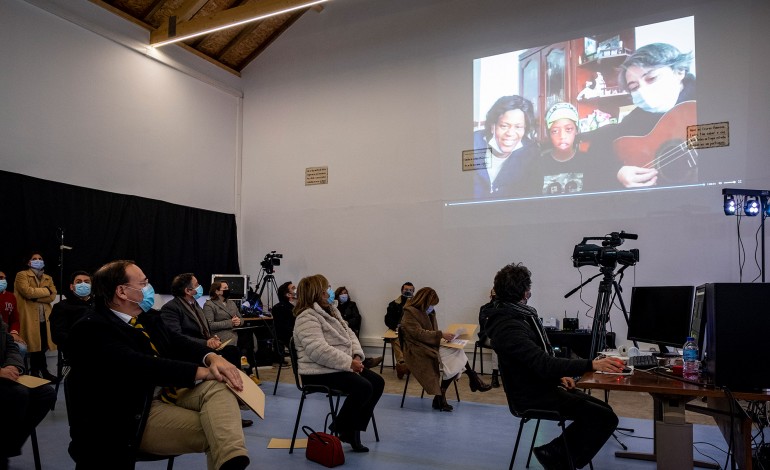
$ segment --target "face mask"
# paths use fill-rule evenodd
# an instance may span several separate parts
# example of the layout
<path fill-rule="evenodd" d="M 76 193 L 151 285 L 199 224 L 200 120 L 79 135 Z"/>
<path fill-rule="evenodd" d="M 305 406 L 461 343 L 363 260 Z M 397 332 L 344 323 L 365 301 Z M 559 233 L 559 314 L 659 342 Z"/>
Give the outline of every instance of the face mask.
<path fill-rule="evenodd" d="M 5 291 L 7 288 L 7 280 L 3 279 L 1 280 L 0 281 L 0 293 Z"/>
<path fill-rule="evenodd" d="M 45 264 L 43 260 L 31 260 L 30 262 L 30 266 L 34 269 L 38 270 L 42 270 L 44 268 Z"/>
<path fill-rule="evenodd" d="M 410 298 L 413 297 L 414 293 L 411 291 L 404 291 L 402 294 L 402 296 L 406 298 Z"/>
<path fill-rule="evenodd" d="M 203 292 L 203 289 L 201 285 L 199 285 L 195 290 L 195 294 L 192 296 L 196 299 L 198 299 L 202 296 Z"/>
<path fill-rule="evenodd" d="M 343 303 L 347 302 L 349 299 L 349 295 L 347 294 L 341 294 L 339 300 Z"/>
<path fill-rule="evenodd" d="M 327 291 L 328 297 L 328 301 L 330 304 L 334 301 L 335 297 L 334 291 L 330 288 L 328 288 Z"/>
<path fill-rule="evenodd" d="M 433 312 L 434 310 L 434 306 L 430 305 L 432 306 L 430 306 L 426 309 L 426 313 L 429 314 Z"/>
<path fill-rule="evenodd" d="M 148 283 L 146 286 L 141 289 L 143 296 L 142 301 L 138 302 L 128 299 L 130 301 L 138 304 L 142 311 L 146 312 L 150 310 L 154 304 L 154 299 L 155 293 L 154 289 L 151 284 Z M 140 290 L 130 286 L 125 286 L 131 289 Z"/>
<path fill-rule="evenodd" d="M 73 287 L 75 287 L 74 291 L 77 296 L 82 297 L 86 297 L 90 295 L 91 293 L 91 285 L 88 283 L 85 282 L 77 284 Z"/>
<path fill-rule="evenodd" d="M 631 93 L 634 104 L 645 111 L 653 113 L 660 113 L 667 112 L 676 105 L 680 92 L 680 87 L 675 86 L 669 81 L 661 80 L 650 84 Z"/>
<path fill-rule="evenodd" d="M 230 294 L 229 291 L 229 289 L 225 290 L 224 289 L 220 297 L 222 297 L 224 299 L 228 299 Z"/>

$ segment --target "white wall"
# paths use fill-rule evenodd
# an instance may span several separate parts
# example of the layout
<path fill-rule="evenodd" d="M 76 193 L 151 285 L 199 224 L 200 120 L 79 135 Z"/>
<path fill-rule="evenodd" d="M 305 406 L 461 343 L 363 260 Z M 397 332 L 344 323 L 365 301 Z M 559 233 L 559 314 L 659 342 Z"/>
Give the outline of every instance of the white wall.
<path fill-rule="evenodd" d="M 646 2 L 642 14 L 631 9 L 642 5 L 608 0 L 580 3 L 579 11 L 569 10 L 576 2 L 546 1 L 523 7 L 507 0 L 356 0 L 337 0 L 328 4 L 322 14 L 303 17 L 244 72 L 244 181 L 243 270 L 256 276 L 263 254 L 274 249 L 286 255 L 276 277 L 279 282 L 321 272 L 336 286 L 346 284 L 364 315 L 363 334 L 376 344 L 387 302 L 395 298 L 403 281 L 436 288 L 440 296 L 439 324 L 474 320 L 491 286 L 494 273 L 507 262 L 522 261 L 533 271 L 533 304 L 544 317 L 580 314 L 581 327 L 591 325 L 586 315 L 597 297 L 597 280 L 565 302 L 562 295 L 599 269 L 585 266 L 581 273 L 570 264 L 571 249 L 584 236 L 600 236 L 620 229 L 639 234 L 638 242 L 627 242 L 622 248 L 640 248 L 641 260 L 623 282 L 629 302 L 631 285 L 699 284 L 705 282 L 739 280 L 734 221 L 722 216 L 720 187 L 712 187 L 683 194 L 673 191 L 583 199 L 543 207 L 519 203 L 457 208 L 443 205 L 457 196 L 456 186 L 469 187 L 469 175 L 459 171 L 460 152 L 470 147 L 470 123 L 472 115 L 472 59 L 576 37 L 603 24 L 612 30 L 695 14 L 699 80 L 699 122 L 731 122 L 731 147 L 704 152 L 704 158 L 730 158 L 747 153 L 753 165 L 745 187 L 770 188 L 767 153 L 768 94 L 762 79 L 770 74 L 763 52 L 770 39 L 761 18 L 768 19 L 768 6 L 761 0 Z M 329 165 L 329 185 L 304 187 L 304 167 Z M 757 274 L 751 260 L 758 220 L 746 220 L 742 233 L 750 251 L 744 280 Z M 614 310 L 611 327 L 625 341 L 626 324 Z"/>
<path fill-rule="evenodd" d="M 0 70 L 0 169 L 81 186 L 158 199 L 179 204 L 230 213 L 236 212 L 236 173 L 240 149 L 240 94 L 200 80 L 20 0 L 0 2 L 0 56 L 4 62 Z M 85 0 L 71 3 L 88 4 Z"/>

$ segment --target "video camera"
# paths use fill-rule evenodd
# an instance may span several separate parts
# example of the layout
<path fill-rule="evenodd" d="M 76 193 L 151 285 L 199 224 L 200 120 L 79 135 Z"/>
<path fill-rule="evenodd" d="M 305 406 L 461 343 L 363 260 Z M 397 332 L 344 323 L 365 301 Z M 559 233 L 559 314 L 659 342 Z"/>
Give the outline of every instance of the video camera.
<path fill-rule="evenodd" d="M 574 267 L 579 267 L 588 265 L 595 266 L 601 266 L 614 269 L 619 264 L 625 266 L 634 266 L 639 260 L 639 249 L 623 250 L 616 249 L 627 239 L 637 240 L 639 235 L 623 232 L 615 232 L 603 237 L 585 237 L 579 244 L 575 246 L 572 257 Z M 590 240 L 602 240 L 602 246 L 586 243 Z"/>
<path fill-rule="evenodd" d="M 260 264 L 267 274 L 274 274 L 274 266 L 279 266 L 284 255 L 275 252 L 277 251 L 272 251 L 265 255 L 263 260 Z"/>

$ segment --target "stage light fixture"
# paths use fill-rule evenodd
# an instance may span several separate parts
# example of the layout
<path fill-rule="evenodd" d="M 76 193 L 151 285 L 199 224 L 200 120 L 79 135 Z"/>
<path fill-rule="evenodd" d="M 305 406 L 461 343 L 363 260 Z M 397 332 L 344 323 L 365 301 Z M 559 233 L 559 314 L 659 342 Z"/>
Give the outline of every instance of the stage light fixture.
<path fill-rule="evenodd" d="M 763 215 L 764 213 L 764 217 L 770 217 L 770 197 L 768 197 L 764 199 L 764 210 Z"/>
<path fill-rule="evenodd" d="M 725 194 L 724 197 L 724 211 L 725 215 L 736 215 L 736 202 L 734 196 Z"/>
<path fill-rule="evenodd" d="M 761 210 L 761 205 L 758 197 L 754 196 L 745 196 L 744 207 L 744 212 L 746 216 L 755 216 L 759 214 Z"/>

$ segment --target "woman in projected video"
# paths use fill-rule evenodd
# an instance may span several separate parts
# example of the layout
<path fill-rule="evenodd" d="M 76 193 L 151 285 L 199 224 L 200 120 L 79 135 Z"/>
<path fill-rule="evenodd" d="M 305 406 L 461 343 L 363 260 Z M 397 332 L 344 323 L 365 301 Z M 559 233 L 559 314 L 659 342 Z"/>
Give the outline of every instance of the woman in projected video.
<path fill-rule="evenodd" d="M 688 147 L 686 127 L 697 122 L 695 107 L 695 76 L 689 72 L 694 54 L 684 53 L 670 44 L 652 43 L 639 48 L 627 58 L 620 68 L 619 83 L 622 88 L 629 92 L 636 107 L 618 125 L 597 129 L 595 138 L 588 136 L 592 141 L 590 152 L 600 158 L 608 156 L 619 158 L 623 165 L 613 177 L 624 187 L 631 188 L 697 182 L 697 153 Z"/>
<path fill-rule="evenodd" d="M 487 148 L 488 168 L 475 172 L 474 193 L 476 197 L 513 197 L 532 194 L 531 181 L 528 175 L 531 166 L 539 154 L 539 149 L 535 141 L 533 106 L 529 100 L 517 95 L 500 97 L 486 114 L 485 129 L 474 134 L 474 148 Z"/>

